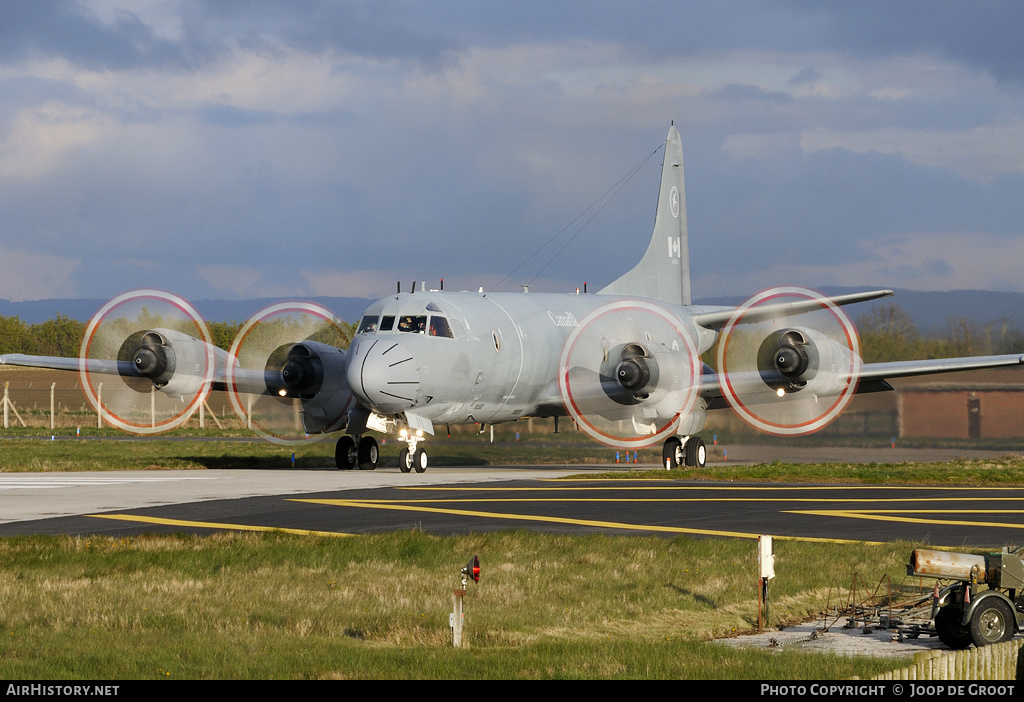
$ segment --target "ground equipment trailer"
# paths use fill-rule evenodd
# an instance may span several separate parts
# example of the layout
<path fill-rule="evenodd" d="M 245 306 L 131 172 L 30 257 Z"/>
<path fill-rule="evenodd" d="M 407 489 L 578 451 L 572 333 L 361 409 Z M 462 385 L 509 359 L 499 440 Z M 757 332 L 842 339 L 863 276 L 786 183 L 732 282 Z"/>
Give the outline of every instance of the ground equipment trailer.
<path fill-rule="evenodd" d="M 1008 640 L 1024 626 L 1024 546 L 1011 552 L 1004 548 L 1002 552 L 977 555 L 918 549 L 914 550 L 907 568 L 907 575 L 957 581 L 940 589 L 937 583 L 932 606 L 932 616 L 937 634 L 942 642 L 953 649 L 963 649 L 971 644 L 980 647 Z"/>

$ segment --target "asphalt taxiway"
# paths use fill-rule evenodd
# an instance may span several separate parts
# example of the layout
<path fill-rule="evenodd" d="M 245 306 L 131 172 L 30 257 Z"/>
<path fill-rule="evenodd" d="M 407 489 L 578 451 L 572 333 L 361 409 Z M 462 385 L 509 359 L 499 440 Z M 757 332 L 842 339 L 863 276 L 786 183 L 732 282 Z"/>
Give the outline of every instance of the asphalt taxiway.
<path fill-rule="evenodd" d="M 407 529 L 452 534 L 518 528 L 564 533 L 615 533 L 747 538 L 769 533 L 779 539 L 818 541 L 890 541 L 896 539 L 951 547 L 1015 545 L 1024 542 L 1024 487 L 866 486 L 712 483 L 701 481 L 587 479 L 609 466 L 432 467 L 424 474 L 402 474 L 396 469 L 369 471 L 300 470 L 220 470 L 135 472 L 0 474 L 0 536 L 37 533 L 123 536 L 145 532 L 187 532 L 207 534 L 217 530 L 276 530 L 337 536 Z"/>

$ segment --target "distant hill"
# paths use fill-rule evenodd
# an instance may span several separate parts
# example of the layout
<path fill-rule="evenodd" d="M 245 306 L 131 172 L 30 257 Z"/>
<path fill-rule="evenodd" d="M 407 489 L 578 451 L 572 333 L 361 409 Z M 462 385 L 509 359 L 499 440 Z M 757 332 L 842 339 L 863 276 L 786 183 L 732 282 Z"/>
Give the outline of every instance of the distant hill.
<path fill-rule="evenodd" d="M 0 299 L 0 316 L 16 316 L 30 324 L 37 324 L 53 318 L 60 314 L 86 323 L 108 301 L 99 299 L 47 299 L 34 301 L 14 302 Z M 222 322 L 242 322 L 265 306 L 282 301 L 279 297 L 238 301 L 234 300 L 200 300 L 191 302 L 206 320 Z M 348 297 L 309 297 L 304 299 L 324 306 L 344 321 L 357 321 L 372 300 Z"/>
<path fill-rule="evenodd" d="M 847 309 L 853 319 L 877 306 L 895 302 L 910 314 L 922 333 L 945 330 L 949 318 L 966 317 L 981 325 L 1005 320 L 1011 327 L 1024 330 L 1024 293 L 997 292 L 974 290 L 943 292 L 922 292 L 896 289 L 895 297 L 855 305 Z M 85 323 L 107 301 L 98 299 L 49 299 L 22 302 L 0 301 L 0 316 L 16 316 L 31 324 L 37 324 L 62 314 Z M 247 300 L 201 300 L 192 302 L 205 319 L 212 321 L 244 321 L 262 307 L 280 301 L 277 297 Z M 346 321 L 357 321 L 372 300 L 352 297 L 314 297 L 308 299 L 324 306 Z M 718 305 L 736 305 L 742 303 L 742 297 L 718 297 L 697 299 L 697 304 Z M 869 288 L 825 287 L 820 292 L 830 295 L 849 293 Z"/>

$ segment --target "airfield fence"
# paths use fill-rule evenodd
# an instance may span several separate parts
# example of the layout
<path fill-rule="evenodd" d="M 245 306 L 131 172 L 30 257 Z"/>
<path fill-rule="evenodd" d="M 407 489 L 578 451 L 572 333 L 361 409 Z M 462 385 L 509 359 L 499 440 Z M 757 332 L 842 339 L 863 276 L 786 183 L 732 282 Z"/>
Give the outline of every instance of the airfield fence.
<path fill-rule="evenodd" d="M 933 681 L 956 680 L 1014 680 L 1024 677 L 1024 638 L 1017 639 L 979 648 L 971 648 L 955 651 L 927 651 L 914 654 L 914 664 L 874 677 L 873 680 L 926 680 Z"/>
<path fill-rule="evenodd" d="M 78 379 L 71 380 L 67 372 L 39 370 L 8 370 L 0 374 L 8 402 L 4 404 L 4 429 L 15 426 L 58 428 L 96 425 L 97 413 L 87 400 Z M 851 410 L 843 414 L 821 432 L 824 436 L 898 436 L 899 417 L 895 411 L 861 411 Z M 213 390 L 207 399 L 203 420 L 204 424 L 212 424 L 230 429 L 243 429 L 246 423 L 237 416 L 226 393 Z M 707 431 L 745 436 L 750 430 L 739 417 L 730 412 L 720 412 L 708 417 Z M 530 419 L 518 425 L 516 431 L 547 433 L 551 431 L 551 420 Z M 199 412 L 187 423 L 191 426 L 200 426 Z M 569 429 L 572 425 L 567 418 L 563 423 L 563 430 Z"/>
<path fill-rule="evenodd" d="M 59 383 L 46 377 L 39 377 L 33 373 L 0 374 L 0 378 L 11 377 L 10 381 L 4 379 L 0 397 L 4 429 L 17 426 L 53 429 L 97 425 L 97 412 L 87 400 L 79 382 L 63 380 Z M 189 425 L 200 426 L 200 420 L 206 426 L 218 426 L 231 429 L 244 428 L 245 423 L 235 412 L 226 393 L 214 391 L 208 396 L 202 418 L 198 412 L 188 421 Z"/>

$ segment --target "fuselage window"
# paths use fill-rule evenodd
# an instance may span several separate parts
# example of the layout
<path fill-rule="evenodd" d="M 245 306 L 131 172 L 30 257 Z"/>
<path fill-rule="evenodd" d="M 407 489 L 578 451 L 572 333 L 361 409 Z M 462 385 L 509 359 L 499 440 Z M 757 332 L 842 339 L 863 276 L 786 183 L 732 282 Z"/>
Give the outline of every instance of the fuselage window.
<path fill-rule="evenodd" d="M 399 332 L 425 333 L 426 329 L 426 323 L 427 319 L 426 315 L 407 315 L 399 318 L 398 328 Z"/>
<path fill-rule="evenodd" d="M 374 315 L 367 315 L 362 318 L 360 325 L 357 330 L 357 334 L 373 333 L 377 330 L 378 316 Z"/>
<path fill-rule="evenodd" d="M 454 338 L 447 319 L 444 317 L 434 315 L 430 317 L 429 330 L 430 335 L 439 337 Z"/>
<path fill-rule="evenodd" d="M 394 327 L 395 319 L 395 315 L 386 315 L 382 318 L 379 329 L 381 331 L 392 331 Z"/>

